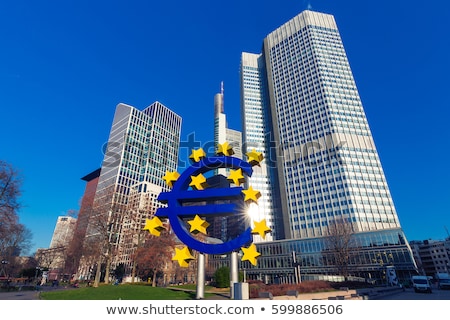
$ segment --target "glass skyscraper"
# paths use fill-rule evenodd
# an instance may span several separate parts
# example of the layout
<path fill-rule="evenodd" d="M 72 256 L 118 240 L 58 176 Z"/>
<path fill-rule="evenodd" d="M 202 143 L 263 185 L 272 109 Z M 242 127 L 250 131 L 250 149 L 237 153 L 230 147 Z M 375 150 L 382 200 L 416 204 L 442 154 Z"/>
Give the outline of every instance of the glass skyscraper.
<path fill-rule="evenodd" d="M 221 89 L 220 93 L 215 94 L 214 99 L 214 144 L 217 149 L 217 144 L 221 144 L 227 141 L 233 149 L 235 157 L 242 159 L 242 134 L 240 131 L 229 128 L 224 110 L 224 94 L 223 83 L 221 83 Z M 223 168 L 218 169 L 219 173 L 226 175 L 229 170 Z"/>
<path fill-rule="evenodd" d="M 328 226 L 334 219 L 344 217 L 352 222 L 356 231 L 366 231 L 396 228 L 400 226 L 379 158 L 336 24 L 333 16 L 310 11 L 305 11 L 268 35 L 264 40 L 263 53 L 258 55 L 244 53 L 242 57 L 242 73 L 243 107 L 245 119 L 245 142 L 249 144 L 256 141 L 268 151 L 269 143 L 264 143 L 268 130 L 272 130 L 276 155 L 275 161 L 278 172 L 280 192 L 283 196 L 282 211 L 289 222 L 285 238 L 310 238 L 327 235 Z"/>
<path fill-rule="evenodd" d="M 226 142 L 233 148 L 233 156 L 241 159 L 243 158 L 242 149 L 242 135 L 241 131 L 235 130 L 228 127 L 227 119 L 224 109 L 224 85 L 222 81 L 220 92 L 214 95 L 214 146 L 217 151 L 218 144 L 222 144 Z M 235 216 L 232 217 L 208 217 L 207 219 L 210 224 L 208 231 L 209 235 L 222 241 L 226 241 L 237 236 L 245 227 L 240 225 L 241 220 L 236 221 Z M 214 171 L 215 177 L 209 178 L 208 183 L 211 187 L 222 188 L 226 188 L 230 186 L 230 182 L 226 180 L 231 170 L 227 168 L 219 168 Z"/>
<path fill-rule="evenodd" d="M 346 54 L 334 17 L 330 15 L 306 10 L 272 32 L 264 39 L 262 53 L 243 53 L 241 60 L 241 100 L 243 123 L 243 144 L 246 149 L 253 148 L 263 153 L 265 165 L 257 168 L 249 183 L 263 193 L 254 214 L 260 219 L 265 217 L 271 222 L 269 226 L 274 230 L 274 240 L 291 239 L 316 239 L 318 255 L 324 244 L 320 239 L 329 235 L 329 227 L 339 221 L 344 220 L 352 224 L 354 234 L 366 234 L 368 238 L 379 238 L 370 232 L 392 230 L 385 243 L 397 243 L 408 256 L 410 251 L 401 228 Z M 414 270 L 414 263 L 409 260 L 405 269 Z M 318 272 L 320 263 L 318 258 L 314 272 Z"/>
<path fill-rule="evenodd" d="M 158 207 L 163 206 L 156 199 L 160 192 L 169 190 L 163 178 L 167 171 L 177 171 L 181 126 L 181 117 L 159 102 L 155 102 L 141 111 L 131 106 L 121 103 L 117 105 L 110 133 L 94 200 L 93 209 L 87 233 L 86 239 L 98 237 L 100 232 L 96 225 L 107 226 L 109 246 L 104 246 L 102 254 L 114 257 L 112 263 L 116 265 L 121 262 L 128 268 L 131 263 L 131 256 L 134 252 L 138 240 L 138 233 L 142 231 L 146 219 L 152 217 Z"/>
<path fill-rule="evenodd" d="M 276 157 L 273 133 L 273 128 L 271 120 L 271 111 L 269 107 L 269 100 L 267 94 L 267 81 L 265 75 L 265 65 L 261 54 L 242 53 L 241 66 L 241 115 L 243 131 L 243 154 L 255 150 L 263 155 L 264 159 L 259 166 L 254 167 L 252 177 L 247 180 L 247 188 L 249 184 L 255 189 L 261 192 L 261 197 L 258 201 L 258 204 L 252 203 L 249 209 L 249 214 L 251 221 L 260 221 L 265 219 L 267 225 L 272 231 L 263 239 L 257 235 L 254 236 L 254 242 L 260 242 L 286 238 L 285 237 L 283 217 L 281 211 L 280 195 L 278 185 L 276 164 L 274 160 Z"/>

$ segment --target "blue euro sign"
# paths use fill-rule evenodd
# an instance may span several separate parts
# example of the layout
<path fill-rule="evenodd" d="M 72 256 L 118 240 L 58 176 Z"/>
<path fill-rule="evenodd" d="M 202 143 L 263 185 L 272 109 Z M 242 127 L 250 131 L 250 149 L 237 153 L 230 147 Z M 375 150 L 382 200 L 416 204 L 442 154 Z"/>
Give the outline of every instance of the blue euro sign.
<path fill-rule="evenodd" d="M 241 187 L 225 188 L 214 188 L 202 190 L 188 190 L 191 179 L 191 176 L 195 176 L 201 173 L 220 168 L 242 169 L 243 173 L 250 177 L 254 171 L 249 163 L 237 158 L 228 156 L 215 156 L 211 157 L 203 158 L 189 167 L 182 173 L 174 184 L 171 191 L 160 193 L 158 200 L 169 205 L 165 208 L 159 208 L 155 215 L 159 217 L 168 217 L 172 228 L 179 239 L 190 248 L 202 253 L 211 254 L 225 254 L 239 249 L 252 241 L 251 228 L 247 229 L 237 237 L 224 243 L 216 244 L 210 244 L 199 241 L 193 237 L 184 227 L 181 219 L 183 216 L 204 215 L 214 215 L 221 216 L 243 214 L 238 209 L 238 204 L 230 201 L 228 203 L 191 205 L 196 202 L 197 203 L 214 200 L 243 200 Z M 183 206 L 188 201 L 189 205 Z"/>

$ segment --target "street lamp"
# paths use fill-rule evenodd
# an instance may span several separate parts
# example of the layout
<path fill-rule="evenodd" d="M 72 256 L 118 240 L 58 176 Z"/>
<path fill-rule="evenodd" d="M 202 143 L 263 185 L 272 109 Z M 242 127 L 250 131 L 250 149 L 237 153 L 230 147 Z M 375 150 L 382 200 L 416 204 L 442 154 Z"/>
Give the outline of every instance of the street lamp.
<path fill-rule="evenodd" d="M 0 277 L 2 273 L 3 273 L 5 277 L 9 277 L 8 276 L 6 273 L 6 266 L 9 262 L 7 260 L 3 260 L 1 261 L 2 267 L 0 273 Z"/>
<path fill-rule="evenodd" d="M 300 269 L 301 263 L 296 261 L 296 253 L 294 250 L 292 253 L 293 262 L 294 272 L 295 281 L 297 285 L 298 284 L 301 283 L 301 276 Z"/>
<path fill-rule="evenodd" d="M 42 268 L 37 266 L 36 268 L 35 277 L 35 281 L 37 281 L 38 272 L 41 270 L 42 270 Z"/>

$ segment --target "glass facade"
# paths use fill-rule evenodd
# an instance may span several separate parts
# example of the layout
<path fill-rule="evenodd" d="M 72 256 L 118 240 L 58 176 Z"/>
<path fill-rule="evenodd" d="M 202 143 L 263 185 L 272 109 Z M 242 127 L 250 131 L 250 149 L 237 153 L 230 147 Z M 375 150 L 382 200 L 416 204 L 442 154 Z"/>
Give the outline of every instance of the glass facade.
<path fill-rule="evenodd" d="M 282 240 L 269 242 L 257 243 L 257 251 L 261 253 L 256 266 L 251 265 L 248 261 L 240 262 L 239 268 L 241 272 L 245 270 L 247 279 L 258 280 L 268 283 L 296 283 L 296 273 L 300 274 L 301 280 L 324 280 L 339 281 L 338 271 L 334 261 L 333 254 L 329 249 L 329 245 L 324 237 L 317 238 Z M 416 267 L 404 235 L 401 229 L 370 232 L 363 232 L 355 234 L 349 261 L 348 270 L 352 278 L 360 280 L 365 279 L 382 285 L 386 280 L 385 274 L 386 266 L 395 266 L 398 278 L 404 281 L 416 273 Z M 214 270 L 221 266 L 229 264 L 229 258 L 214 256 L 210 261 Z"/>
<path fill-rule="evenodd" d="M 400 227 L 398 219 L 371 134 L 340 36 L 333 17 L 329 15 L 309 11 L 305 11 L 269 35 L 264 42 L 264 52 L 268 73 L 268 79 L 273 119 L 277 125 L 275 137 L 278 144 L 277 155 L 279 174 L 283 179 L 284 208 L 289 214 L 290 233 L 293 238 L 307 238 L 327 235 L 329 225 L 337 218 L 345 218 L 353 223 L 355 231 L 381 230 Z"/>
<path fill-rule="evenodd" d="M 242 53 L 241 62 L 241 115 L 243 130 L 243 154 L 255 150 L 263 155 L 264 159 L 259 166 L 255 166 L 252 177 L 246 180 L 246 188 L 250 185 L 261 193 L 261 197 L 258 201 L 258 204 L 251 204 L 249 210 L 250 221 L 260 221 L 265 219 L 268 227 L 273 231 L 263 239 L 258 235 L 254 235 L 254 242 L 270 241 L 285 238 L 283 218 L 281 215 L 281 208 L 279 190 L 277 186 L 276 157 L 273 140 L 270 110 L 268 107 L 267 90 L 267 85 L 264 61 L 261 54 Z"/>
<path fill-rule="evenodd" d="M 243 158 L 242 149 L 242 132 L 228 128 L 226 116 L 224 109 L 224 98 L 223 83 L 221 83 L 221 92 L 216 94 L 214 98 L 214 145 L 217 150 L 217 145 L 226 142 L 233 148 L 233 156 L 241 159 Z M 227 241 L 237 236 L 243 227 L 242 226 L 236 227 L 240 224 L 241 220 L 236 221 L 236 219 L 228 217 L 216 217 L 214 218 L 209 218 L 210 225 L 208 229 L 209 236 L 214 237 L 223 241 Z M 219 176 L 211 178 L 207 181 L 210 187 L 229 187 L 230 183 L 226 178 L 230 173 L 230 169 L 226 168 L 220 168 L 215 170 L 214 174 Z"/>
<path fill-rule="evenodd" d="M 117 105 L 95 196 L 94 203 L 94 217 L 90 220 L 102 219 L 108 226 L 109 244 L 109 254 L 113 254 L 115 260 L 113 264 L 123 263 L 128 266 L 131 260 L 131 255 L 136 247 L 138 234 L 144 226 L 146 218 L 150 218 L 161 204 L 156 199 L 159 193 L 169 190 L 163 179 L 166 171 L 177 171 L 181 126 L 181 117 L 160 103 L 156 102 L 142 111 L 124 104 Z M 87 238 L 96 236 L 95 226 L 88 228 Z"/>
<path fill-rule="evenodd" d="M 301 268 L 309 273 L 332 274 L 333 266 L 323 253 L 323 242 L 330 234 L 330 228 L 341 220 L 351 224 L 355 239 L 361 243 L 362 253 L 352 263 L 354 272 L 368 277 L 375 267 L 371 263 L 374 255 L 381 254 L 372 244 L 378 242 L 377 238 L 388 237 L 383 243 L 397 243 L 389 251 L 396 266 L 407 272 L 415 268 L 410 249 L 405 240 L 346 54 L 334 17 L 330 15 L 306 10 L 272 32 L 263 41 L 262 54 L 243 53 L 241 60 L 241 109 L 243 121 L 244 150 L 253 149 L 263 153 L 265 165 L 255 169 L 255 173 L 249 181 L 255 189 L 260 189 L 263 195 L 251 214 L 259 219 L 267 218 L 273 231 L 273 240 L 296 239 L 283 242 L 260 243 L 262 255 L 256 268 L 264 273 L 275 273 L 292 263 L 292 252 L 301 252 Z"/>

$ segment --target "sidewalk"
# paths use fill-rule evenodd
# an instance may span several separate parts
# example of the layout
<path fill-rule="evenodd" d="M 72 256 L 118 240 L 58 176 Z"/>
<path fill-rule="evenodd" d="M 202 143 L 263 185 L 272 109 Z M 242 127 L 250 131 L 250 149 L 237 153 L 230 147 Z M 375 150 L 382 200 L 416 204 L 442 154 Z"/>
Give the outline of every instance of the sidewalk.
<path fill-rule="evenodd" d="M 25 290 L 27 291 L 16 291 L 4 292 L 0 292 L 0 300 L 39 300 L 39 291 Z"/>
<path fill-rule="evenodd" d="M 4 291 L 0 292 L 0 300 L 40 300 L 39 293 L 45 291 L 45 292 L 50 291 L 63 290 L 67 290 L 68 288 L 60 286 L 58 287 L 43 286 L 39 286 L 39 290 L 12 290 L 8 292 Z"/>
<path fill-rule="evenodd" d="M 224 290 L 225 291 L 210 291 L 206 290 L 205 292 L 205 296 L 204 300 L 228 300 L 230 299 L 229 292 Z M 192 293 L 196 293 L 196 289 L 190 289 L 175 287 L 171 287 L 168 289 L 172 290 L 177 291 L 183 291 Z"/>

